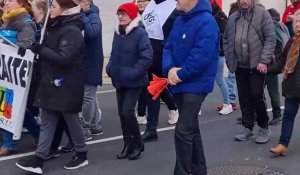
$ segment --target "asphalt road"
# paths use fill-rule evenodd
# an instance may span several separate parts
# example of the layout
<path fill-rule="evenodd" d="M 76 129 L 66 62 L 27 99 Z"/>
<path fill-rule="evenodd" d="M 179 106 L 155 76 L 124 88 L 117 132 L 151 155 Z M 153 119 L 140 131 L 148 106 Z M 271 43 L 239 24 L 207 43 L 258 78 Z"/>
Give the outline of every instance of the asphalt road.
<path fill-rule="evenodd" d="M 104 134 L 96 137 L 89 143 L 89 166 L 78 170 L 68 171 L 63 169 L 63 165 L 69 160 L 72 154 L 65 154 L 57 159 L 49 161 L 45 163 L 45 172 L 50 175 L 124 175 L 128 174 L 133 175 L 171 175 L 173 171 L 175 163 L 174 134 L 174 127 L 167 125 L 167 117 L 168 111 L 163 103 L 160 114 L 159 128 L 159 140 L 156 142 L 146 143 L 145 147 L 145 151 L 142 155 L 140 160 L 133 161 L 125 160 L 116 160 L 115 155 L 122 149 L 122 143 L 120 125 L 119 120 L 117 115 L 115 93 L 111 86 L 106 86 L 99 89 L 98 99 L 103 113 L 103 124 Z M 262 145 L 255 144 L 253 139 L 246 142 L 238 142 L 234 141 L 234 135 L 242 129 L 241 125 L 236 124 L 236 118 L 241 115 L 238 110 L 229 115 L 223 116 L 219 116 L 215 108 L 221 99 L 218 87 L 215 87 L 214 93 L 210 94 L 206 99 L 202 109 L 202 114 L 199 118 L 202 137 L 204 145 L 208 168 L 212 170 L 217 167 L 230 166 L 242 166 L 265 167 L 282 173 L 288 175 L 298 175 L 300 169 L 298 165 L 300 152 L 300 135 L 296 134 L 300 132 L 299 119 L 296 120 L 293 138 L 290 147 L 290 151 L 288 156 L 275 158 L 269 153 L 269 148 L 277 144 L 280 133 L 280 126 L 273 126 L 270 128 L 272 132 L 271 139 L 269 143 Z M 28 175 L 17 168 L 14 164 L 18 158 L 16 158 L 34 150 L 34 144 L 32 138 L 25 134 L 20 144 L 21 150 L 16 154 L 12 156 L 0 158 L 0 175 Z M 209 175 L 226 175 L 225 172 L 214 173 Z M 141 126 L 141 131 L 144 131 L 144 126 Z M 236 175 L 245 175 L 242 173 L 236 173 Z M 240 168 L 234 167 L 239 172 Z M 246 171 L 246 168 L 241 169 Z M 251 173 L 246 175 L 252 175 Z"/>

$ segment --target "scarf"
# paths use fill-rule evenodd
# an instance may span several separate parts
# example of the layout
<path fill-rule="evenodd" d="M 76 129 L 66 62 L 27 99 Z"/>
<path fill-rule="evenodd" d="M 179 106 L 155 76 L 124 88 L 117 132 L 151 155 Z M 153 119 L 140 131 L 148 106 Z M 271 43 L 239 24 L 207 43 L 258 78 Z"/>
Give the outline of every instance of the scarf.
<path fill-rule="evenodd" d="M 9 21 L 11 18 L 23 13 L 28 13 L 26 9 L 24 8 L 19 8 L 17 9 L 12 10 L 9 12 L 5 11 L 2 16 L 2 20 L 5 22 Z"/>
<path fill-rule="evenodd" d="M 283 70 L 284 78 L 287 78 L 288 74 L 289 74 L 293 73 L 297 64 L 300 54 L 300 32 L 297 32 L 293 38 L 293 40 L 287 56 L 285 65 Z"/>

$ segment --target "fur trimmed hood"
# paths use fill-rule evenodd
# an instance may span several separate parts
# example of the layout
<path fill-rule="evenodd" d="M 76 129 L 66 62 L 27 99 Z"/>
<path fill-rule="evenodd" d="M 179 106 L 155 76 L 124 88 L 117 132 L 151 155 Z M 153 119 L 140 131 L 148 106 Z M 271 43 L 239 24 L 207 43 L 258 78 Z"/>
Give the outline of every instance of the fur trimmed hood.
<path fill-rule="evenodd" d="M 139 15 L 134 19 L 130 22 L 130 23 L 125 29 L 125 35 L 127 35 L 135 28 L 140 26 L 141 24 L 140 25 L 141 21 L 141 16 Z M 119 23 L 117 23 L 115 30 L 118 35 L 122 34 L 121 33 L 119 27 Z"/>

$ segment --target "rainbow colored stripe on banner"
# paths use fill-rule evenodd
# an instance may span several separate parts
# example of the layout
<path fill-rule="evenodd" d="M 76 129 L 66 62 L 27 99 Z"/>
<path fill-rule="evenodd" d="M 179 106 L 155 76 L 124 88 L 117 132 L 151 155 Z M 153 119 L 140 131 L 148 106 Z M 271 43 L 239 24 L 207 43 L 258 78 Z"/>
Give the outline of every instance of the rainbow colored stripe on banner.
<path fill-rule="evenodd" d="M 0 118 L 3 117 L 7 119 L 11 119 L 12 115 L 12 113 L 13 105 L 12 107 L 14 96 L 14 91 L 12 89 L 8 89 L 4 87 L 0 87 Z"/>

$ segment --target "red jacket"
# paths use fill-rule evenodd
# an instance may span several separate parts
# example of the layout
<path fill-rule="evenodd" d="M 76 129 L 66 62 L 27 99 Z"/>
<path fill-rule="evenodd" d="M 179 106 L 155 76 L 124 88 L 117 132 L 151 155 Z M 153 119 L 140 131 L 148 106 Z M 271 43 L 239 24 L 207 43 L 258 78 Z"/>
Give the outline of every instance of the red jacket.
<path fill-rule="evenodd" d="M 283 15 L 282 20 L 283 23 L 288 23 L 287 19 L 288 15 L 293 15 L 299 8 L 300 10 L 300 3 L 298 3 L 295 8 L 293 5 L 289 5 L 286 9 Z"/>

